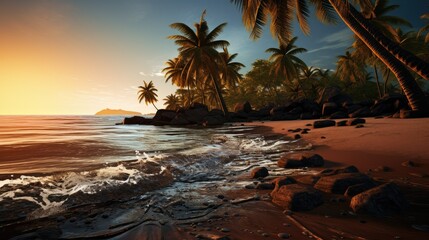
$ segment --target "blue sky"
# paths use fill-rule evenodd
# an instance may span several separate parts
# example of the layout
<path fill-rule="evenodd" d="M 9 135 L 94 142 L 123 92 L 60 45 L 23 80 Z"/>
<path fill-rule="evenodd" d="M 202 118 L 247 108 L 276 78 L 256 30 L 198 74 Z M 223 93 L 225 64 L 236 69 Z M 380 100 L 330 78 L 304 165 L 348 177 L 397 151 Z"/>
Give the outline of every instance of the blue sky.
<path fill-rule="evenodd" d="M 240 10 L 228 0 L 75 0 L 71 1 L 37 0 L 18 0 L 10 1 L 0 0 L 0 51 L 4 55 L 0 59 L 0 114 L 92 114 L 103 108 L 119 108 L 138 111 L 146 113 L 155 112 L 154 107 L 137 103 L 137 86 L 142 85 L 143 81 L 153 81 L 158 90 L 159 100 L 158 107 L 162 107 L 164 97 L 175 91 L 175 87 L 165 81 L 161 71 L 166 61 L 177 56 L 176 46 L 167 36 L 178 33 L 168 26 L 174 22 L 182 22 L 191 25 L 199 20 L 203 10 L 207 10 L 206 19 L 211 29 L 224 22 L 228 23 L 224 31 L 218 38 L 230 41 L 229 52 L 238 54 L 237 60 L 248 66 L 241 72 L 245 74 L 256 59 L 267 58 L 266 49 L 279 46 L 266 28 L 260 40 L 252 41 L 242 25 Z M 352 41 L 352 34 L 341 22 L 336 25 L 323 25 L 314 17 L 310 17 L 311 34 L 305 37 L 296 25 L 293 32 L 298 36 L 297 46 L 306 48 L 308 52 L 299 56 L 309 65 L 324 68 L 335 68 L 336 56 L 343 54 Z M 429 11 L 429 0 L 391 0 L 391 4 L 401 4 L 401 7 L 392 14 L 408 19 L 416 30 L 425 23 L 418 17 Z M 30 108 L 28 102 L 32 103 Z"/>

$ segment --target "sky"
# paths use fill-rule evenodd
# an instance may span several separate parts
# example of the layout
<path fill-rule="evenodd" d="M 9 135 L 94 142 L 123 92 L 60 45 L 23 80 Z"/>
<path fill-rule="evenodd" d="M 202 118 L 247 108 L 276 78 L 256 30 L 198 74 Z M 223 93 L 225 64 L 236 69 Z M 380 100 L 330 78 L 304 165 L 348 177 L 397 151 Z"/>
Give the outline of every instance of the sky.
<path fill-rule="evenodd" d="M 166 61 L 177 56 L 177 47 L 167 36 L 179 33 L 168 26 L 173 22 L 182 22 L 191 26 L 200 19 L 203 10 L 207 11 L 206 19 L 211 29 L 227 21 L 227 25 L 219 38 L 230 42 L 229 53 L 238 53 L 236 60 L 247 66 L 240 72 L 245 74 L 256 59 L 266 59 L 270 56 L 264 51 L 268 48 L 279 46 L 266 27 L 262 37 L 256 41 L 251 40 L 241 21 L 241 14 L 238 8 L 228 0 L 41 0 L 0 0 L 0 115 L 75 115 L 94 114 L 103 108 L 132 110 L 144 113 L 152 113 L 156 111 L 153 106 L 138 103 L 137 96 L 138 86 L 143 85 L 143 81 L 153 81 L 158 91 L 158 108 L 162 108 L 165 96 L 175 92 L 176 87 L 166 82 L 162 70 Z M 309 52 L 299 55 L 309 66 L 331 69 L 335 68 L 336 56 L 343 54 L 353 40 L 351 31 L 342 23 L 335 25 L 322 25 L 313 15 L 309 20 L 312 34 L 305 37 L 295 23 L 294 34 L 298 37 L 297 46 L 306 48 Z M 426 24 L 418 17 L 429 11 L 429 0 L 391 0 L 390 3 L 402 5 L 391 14 L 410 20 L 415 30 Z"/>

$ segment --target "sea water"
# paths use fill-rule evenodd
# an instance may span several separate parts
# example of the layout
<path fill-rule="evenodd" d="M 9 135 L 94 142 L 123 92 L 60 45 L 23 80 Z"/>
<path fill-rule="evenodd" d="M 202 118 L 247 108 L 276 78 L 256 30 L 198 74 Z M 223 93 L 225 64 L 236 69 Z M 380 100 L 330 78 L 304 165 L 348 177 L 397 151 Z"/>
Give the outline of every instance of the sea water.
<path fill-rule="evenodd" d="M 270 134 L 269 138 L 254 127 L 237 124 L 213 128 L 129 125 L 114 125 L 122 121 L 122 117 L 106 116 L 0 116 L 0 206 L 0 215 L 6 218 L 15 207 L 38 212 L 38 214 L 24 213 L 28 216 L 39 217 L 48 215 L 59 209 L 92 201 L 107 201 L 112 198 L 138 198 L 145 195 L 147 191 L 154 191 L 172 186 L 189 185 L 205 182 L 223 181 L 228 176 L 239 174 L 253 167 L 274 164 L 282 153 L 310 147 L 299 141 L 290 141 L 283 136 Z M 179 193 L 170 191 L 173 195 Z"/>

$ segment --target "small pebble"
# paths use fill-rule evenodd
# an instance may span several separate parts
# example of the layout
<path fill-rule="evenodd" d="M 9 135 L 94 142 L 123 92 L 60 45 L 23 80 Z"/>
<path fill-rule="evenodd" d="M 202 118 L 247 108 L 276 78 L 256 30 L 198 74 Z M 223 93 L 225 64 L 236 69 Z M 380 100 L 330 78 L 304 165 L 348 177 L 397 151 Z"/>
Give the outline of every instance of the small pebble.
<path fill-rule="evenodd" d="M 295 140 L 300 139 L 302 138 L 300 134 L 296 134 L 294 137 Z"/>
<path fill-rule="evenodd" d="M 290 238 L 290 234 L 286 233 L 279 233 L 277 236 L 282 239 L 289 239 Z"/>
<path fill-rule="evenodd" d="M 326 139 L 326 137 L 325 136 L 321 136 L 321 139 Z"/>
<path fill-rule="evenodd" d="M 264 237 L 268 237 L 271 236 L 267 233 L 262 233 L 261 235 Z"/>
<path fill-rule="evenodd" d="M 220 231 L 223 232 L 230 232 L 230 229 L 226 228 L 221 228 Z"/>

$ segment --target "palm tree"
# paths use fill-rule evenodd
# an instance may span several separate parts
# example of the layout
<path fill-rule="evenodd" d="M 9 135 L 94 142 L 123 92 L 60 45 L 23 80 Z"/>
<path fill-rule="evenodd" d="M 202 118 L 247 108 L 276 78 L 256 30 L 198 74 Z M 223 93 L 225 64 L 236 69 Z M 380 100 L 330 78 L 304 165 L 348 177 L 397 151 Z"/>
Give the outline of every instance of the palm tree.
<path fill-rule="evenodd" d="M 222 74 L 221 79 L 223 84 L 228 88 L 235 88 L 238 82 L 243 79 L 243 76 L 238 72 L 241 68 L 245 67 L 245 65 L 239 62 L 234 62 L 234 60 L 237 56 L 238 54 L 236 53 L 231 55 L 228 50 L 227 48 L 222 49 L 224 50 L 221 54 L 222 57 L 225 64 L 225 68 Z"/>
<path fill-rule="evenodd" d="M 300 48 L 294 45 L 297 38 L 296 36 L 289 41 L 285 44 L 281 44 L 279 48 L 270 48 L 265 51 L 272 54 L 269 59 L 274 62 L 273 69 L 274 73 L 278 76 L 281 76 L 285 78 L 286 82 L 290 83 L 294 80 L 297 80 L 300 87 L 305 97 L 306 95 L 301 83 L 298 80 L 300 69 L 306 65 L 301 59 L 295 56 L 296 54 L 303 53 L 307 51 L 305 48 Z"/>
<path fill-rule="evenodd" d="M 351 5 L 348 0 L 309 0 L 315 5 L 318 18 L 325 22 L 335 22 L 334 13 L 335 11 L 342 20 L 369 48 L 391 71 L 397 78 L 405 94 L 412 109 L 418 111 L 429 113 L 429 105 L 423 92 L 407 68 L 408 67 L 416 72 L 426 79 L 429 79 L 429 64 L 405 50 L 386 37 L 378 30 Z M 292 27 L 293 15 L 295 13 L 301 28 L 305 34 L 309 32 L 307 21 L 309 13 L 306 0 L 298 0 L 294 1 L 288 0 L 279 1 L 275 0 L 255 0 L 251 1 L 243 0 L 230 0 L 241 7 L 243 14 L 243 21 L 245 25 L 251 32 L 251 37 L 256 38 L 260 36 L 262 32 L 262 28 L 266 23 L 268 19 L 271 19 L 271 31 L 282 43 L 290 36 Z M 360 3 L 368 2 L 368 0 L 361 0 Z"/>
<path fill-rule="evenodd" d="M 342 55 L 338 56 L 337 67 L 336 75 L 343 81 L 349 81 L 352 83 L 364 83 L 366 73 L 365 68 L 365 66 L 362 61 L 361 61 L 353 56 L 353 54 L 348 51 L 346 51 L 345 55 Z"/>
<path fill-rule="evenodd" d="M 399 5 L 388 5 L 388 0 L 378 0 L 374 3 L 370 2 L 362 12 L 365 18 L 366 18 L 379 30 L 384 34 L 390 38 L 395 40 L 398 44 L 400 41 L 398 33 L 393 27 L 394 26 L 405 25 L 403 26 L 411 27 L 411 24 L 406 20 L 402 18 L 394 16 L 388 15 L 387 14 L 395 9 L 399 8 Z M 385 67 L 384 65 L 372 52 L 360 39 L 356 37 L 356 41 L 353 43 L 353 47 L 357 50 L 354 53 L 354 57 L 358 58 L 365 62 L 373 67 L 374 71 L 375 78 L 377 85 L 379 96 L 381 99 L 382 95 L 378 74 L 378 66 L 381 68 Z"/>
<path fill-rule="evenodd" d="M 152 81 L 151 81 L 148 83 L 147 84 L 145 80 L 144 82 L 144 86 L 140 86 L 138 87 L 140 90 L 138 92 L 139 95 L 138 98 L 140 104 L 144 99 L 146 105 L 151 104 L 155 107 L 156 111 L 157 110 L 159 109 L 153 104 L 158 101 L 157 100 L 158 95 L 155 93 L 158 91 L 154 86 Z"/>
<path fill-rule="evenodd" d="M 180 108 L 180 101 L 179 97 L 175 94 L 169 94 L 171 95 L 167 95 L 166 98 L 162 99 L 165 101 L 164 105 L 166 105 L 166 109 L 169 110 L 178 110 L 176 109 Z"/>
<path fill-rule="evenodd" d="M 309 86 L 310 95 L 311 96 L 309 97 L 314 99 L 317 95 L 319 89 L 320 83 L 319 79 L 320 77 L 320 69 L 312 67 L 304 66 L 301 68 L 300 77 L 300 81 L 302 81 L 304 86 L 306 85 Z"/>
<path fill-rule="evenodd" d="M 173 35 L 168 38 L 174 40 L 178 47 L 180 61 L 185 61 L 185 66 L 182 72 L 182 76 L 185 81 L 190 81 L 190 79 L 200 80 L 203 74 L 209 75 L 213 83 L 224 113 L 227 114 L 228 110 L 222 95 L 219 80 L 219 74 L 223 69 L 219 69 L 219 65 L 224 66 L 223 59 L 217 49 L 226 47 L 230 44 L 224 40 L 216 40 L 217 36 L 221 33 L 226 24 L 227 23 L 220 24 L 211 31 L 210 31 L 207 23 L 204 18 L 205 14 L 205 10 L 201 17 L 200 22 L 195 24 L 195 31 L 193 30 L 187 25 L 183 23 L 174 23 L 170 25 L 170 27 L 177 30 L 184 35 Z"/>
<path fill-rule="evenodd" d="M 429 30 L 429 13 L 427 13 L 422 15 L 421 14 L 420 18 L 426 20 L 428 23 L 419 30 L 418 35 L 419 36 L 423 33 Z M 428 32 L 425 37 L 425 42 L 428 43 L 429 41 L 429 32 Z"/>

